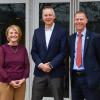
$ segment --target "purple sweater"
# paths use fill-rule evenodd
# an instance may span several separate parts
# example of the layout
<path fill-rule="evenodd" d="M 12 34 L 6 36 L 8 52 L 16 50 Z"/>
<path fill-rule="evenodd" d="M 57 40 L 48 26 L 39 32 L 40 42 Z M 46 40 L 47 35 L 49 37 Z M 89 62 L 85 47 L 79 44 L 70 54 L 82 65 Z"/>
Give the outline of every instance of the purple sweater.
<path fill-rule="evenodd" d="M 7 44 L 3 44 L 5 45 L 0 46 L 0 82 L 8 83 L 13 80 L 16 80 L 29 77 L 29 61 L 27 51 L 25 47 L 21 45 L 15 46 L 10 46 Z"/>

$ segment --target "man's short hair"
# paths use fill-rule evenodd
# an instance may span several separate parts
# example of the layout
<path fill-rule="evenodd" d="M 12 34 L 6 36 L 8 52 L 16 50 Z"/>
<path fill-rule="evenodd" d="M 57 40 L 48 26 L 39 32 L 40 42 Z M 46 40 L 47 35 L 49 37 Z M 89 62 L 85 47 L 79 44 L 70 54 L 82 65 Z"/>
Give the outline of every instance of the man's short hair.
<path fill-rule="evenodd" d="M 88 20 L 88 18 L 87 13 L 85 11 L 81 10 L 78 11 L 77 10 L 74 16 L 77 14 L 84 14 Z"/>
<path fill-rule="evenodd" d="M 42 15 L 43 13 L 43 12 L 45 9 L 51 9 L 55 17 L 55 12 L 52 6 L 44 6 L 43 10 L 42 11 Z"/>

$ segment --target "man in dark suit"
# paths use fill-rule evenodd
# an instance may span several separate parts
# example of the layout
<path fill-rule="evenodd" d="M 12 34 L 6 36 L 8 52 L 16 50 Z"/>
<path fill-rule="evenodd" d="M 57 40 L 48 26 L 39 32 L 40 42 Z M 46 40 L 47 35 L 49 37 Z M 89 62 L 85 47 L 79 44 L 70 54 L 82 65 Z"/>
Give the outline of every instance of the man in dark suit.
<path fill-rule="evenodd" d="M 97 56 L 92 48 L 93 48 L 92 45 L 94 44 L 92 44 L 95 38 L 95 34 L 93 32 L 89 32 L 86 27 L 86 25 L 88 21 L 88 19 L 86 15 L 83 11 L 77 11 L 75 15 L 74 22 L 76 29 L 77 32 L 73 34 L 69 37 L 69 43 L 71 63 L 70 62 L 71 68 L 70 66 L 71 72 L 71 76 L 72 92 L 72 100 L 85 100 L 83 99 L 90 100 L 100 100 L 99 95 L 100 92 L 99 91 L 97 88 L 98 80 L 100 84 L 100 64 L 97 60 Z M 98 52 L 100 52 L 99 50 Z M 100 58 L 100 55 L 99 56 Z"/>
<path fill-rule="evenodd" d="M 54 100 L 63 100 L 63 78 L 65 73 L 65 69 L 64 60 L 66 56 L 66 33 L 63 28 L 62 28 L 54 23 L 55 17 L 55 13 L 53 9 L 54 8 L 49 7 L 45 7 L 44 9 L 43 7 L 42 17 L 45 25 L 35 30 L 33 38 L 31 54 L 32 56 L 32 58 L 35 63 L 34 78 L 33 83 L 32 96 L 32 100 L 42 100 L 43 96 L 44 96 L 45 90 L 48 86 L 52 92 L 53 96 L 54 96 Z"/>

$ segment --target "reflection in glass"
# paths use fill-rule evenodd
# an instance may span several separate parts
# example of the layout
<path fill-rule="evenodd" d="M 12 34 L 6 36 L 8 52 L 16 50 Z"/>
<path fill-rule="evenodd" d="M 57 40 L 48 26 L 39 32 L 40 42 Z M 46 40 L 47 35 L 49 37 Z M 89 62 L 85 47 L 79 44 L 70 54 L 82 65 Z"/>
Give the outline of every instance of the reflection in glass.
<path fill-rule="evenodd" d="M 54 8 L 56 15 L 56 21 L 54 22 L 58 23 L 63 26 L 66 30 L 66 34 L 69 35 L 69 22 L 70 8 L 70 3 L 40 3 L 39 6 L 39 26 L 43 25 L 42 16 L 42 10 L 44 7 L 45 6 L 52 6 Z M 68 73 L 68 69 L 69 63 L 68 65 L 68 61 L 67 59 L 67 63 L 65 59 L 66 64 L 65 69 L 66 67 L 66 76 L 64 80 L 64 97 L 70 98 L 69 97 L 69 78 L 68 80 L 69 76 Z M 45 96 L 46 97 L 52 97 L 52 95 L 49 89 L 47 89 L 45 93 L 46 93 Z"/>
<path fill-rule="evenodd" d="M 89 20 L 88 25 L 87 25 L 89 30 L 92 31 L 96 32 L 100 34 L 100 1 L 94 1 L 92 2 L 80 2 L 80 9 L 85 11 L 87 14 Z"/>
<path fill-rule="evenodd" d="M 25 33 L 24 35 L 25 31 L 25 4 L 21 3 L 16 3 L 18 4 L 0 4 L 0 44 L 4 44 L 6 41 L 5 32 L 7 27 L 12 24 L 15 24 L 20 26 L 23 34 L 22 41 L 21 41 L 24 45 L 25 41 Z"/>

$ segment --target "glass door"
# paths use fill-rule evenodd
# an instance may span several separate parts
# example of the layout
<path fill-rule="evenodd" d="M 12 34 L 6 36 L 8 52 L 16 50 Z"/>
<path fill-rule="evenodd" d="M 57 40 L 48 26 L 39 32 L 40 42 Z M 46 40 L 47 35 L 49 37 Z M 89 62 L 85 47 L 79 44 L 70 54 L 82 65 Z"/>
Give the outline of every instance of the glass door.
<path fill-rule="evenodd" d="M 48 6 L 48 5 L 53 7 L 55 11 L 57 19 L 56 17 L 56 23 L 58 23 L 62 25 L 66 30 L 67 37 L 69 35 L 70 31 L 70 26 L 69 28 L 70 24 L 70 0 L 48 0 L 50 1 L 46 0 L 36 0 L 35 3 L 36 9 L 34 11 L 34 16 L 35 14 L 34 19 L 36 24 L 33 26 L 36 28 L 42 24 L 43 24 L 42 19 L 42 15 L 41 17 L 42 13 L 42 10 L 44 6 Z M 64 96 L 65 100 L 69 100 L 69 76 L 68 65 L 69 67 L 68 63 L 68 61 L 65 67 L 66 69 L 66 76 L 64 82 Z M 52 94 L 50 92 L 49 87 L 46 91 L 45 95 L 43 96 L 46 97 L 42 100 L 53 100 L 52 98 Z"/>
<path fill-rule="evenodd" d="M 88 25 L 87 26 L 89 30 L 100 34 L 100 0 L 86 0 L 82 1 L 84 0 L 79 0 L 79 8 L 80 10 L 84 10 L 87 14 L 89 20 L 88 21 Z"/>

